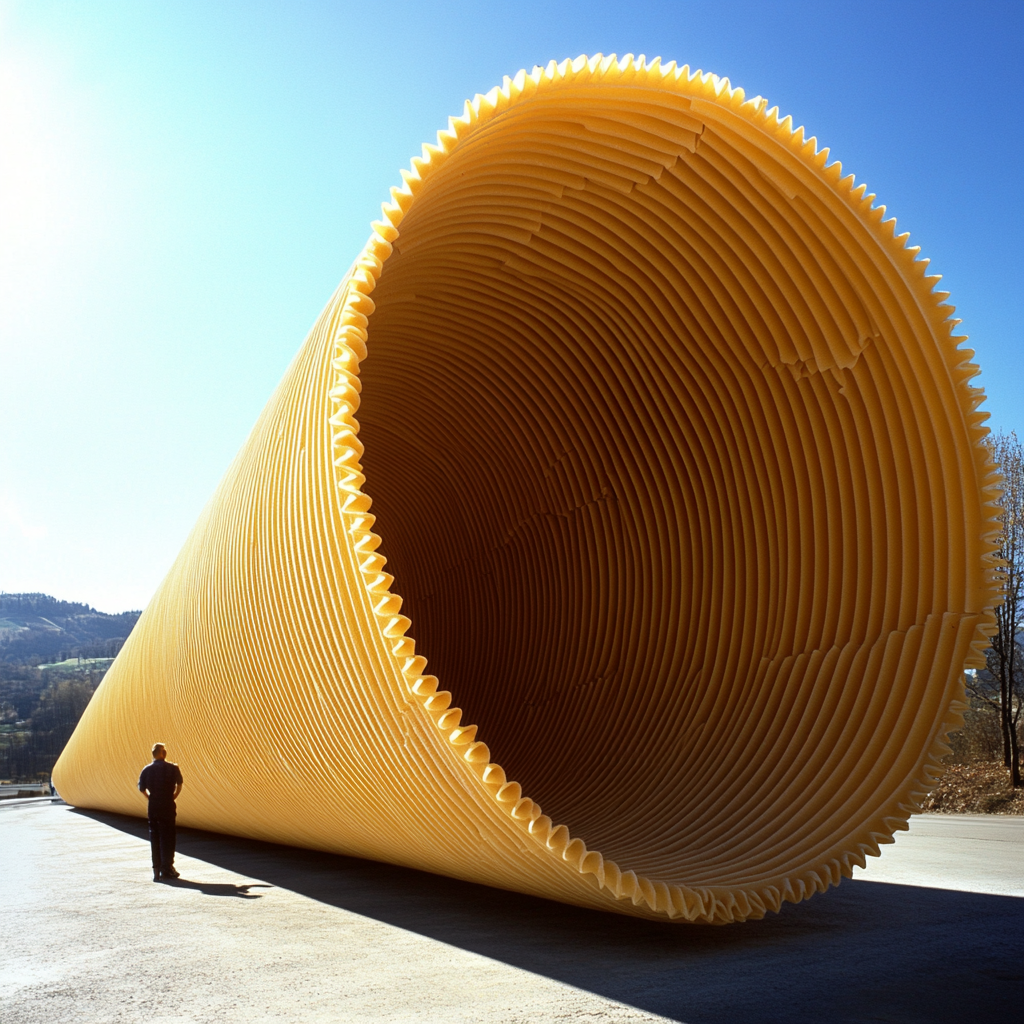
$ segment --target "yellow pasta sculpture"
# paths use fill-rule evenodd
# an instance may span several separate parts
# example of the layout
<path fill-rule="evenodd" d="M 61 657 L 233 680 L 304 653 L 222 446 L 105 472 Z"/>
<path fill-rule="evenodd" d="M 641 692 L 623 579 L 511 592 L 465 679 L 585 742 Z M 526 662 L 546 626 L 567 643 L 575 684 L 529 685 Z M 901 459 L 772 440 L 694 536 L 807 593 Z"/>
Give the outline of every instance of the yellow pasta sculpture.
<path fill-rule="evenodd" d="M 178 821 L 188 826 L 400 864 L 583 906 L 654 918 L 721 923 L 753 918 L 836 884 L 904 827 L 937 776 L 947 733 L 960 724 L 963 666 L 977 663 L 995 598 L 993 495 L 996 484 L 970 361 L 937 281 L 867 191 L 787 118 L 718 77 L 654 60 L 595 56 L 523 72 L 471 103 L 417 158 L 298 354 L 93 700 L 53 773 L 57 789 L 72 805 L 143 815 L 134 782 L 154 740 L 165 741 L 186 775 Z"/>

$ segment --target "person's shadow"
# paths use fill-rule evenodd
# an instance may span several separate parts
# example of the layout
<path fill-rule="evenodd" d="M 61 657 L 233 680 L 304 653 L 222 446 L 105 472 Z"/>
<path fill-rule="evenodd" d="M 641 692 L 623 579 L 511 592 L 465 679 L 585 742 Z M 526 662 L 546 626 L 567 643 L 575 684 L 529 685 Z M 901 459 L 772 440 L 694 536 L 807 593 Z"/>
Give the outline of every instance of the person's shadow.
<path fill-rule="evenodd" d="M 236 884 L 222 883 L 204 883 L 192 881 L 180 877 L 176 879 L 160 879 L 163 883 L 178 888 L 192 889 L 211 896 L 234 897 L 244 899 L 260 899 L 263 895 L 248 891 L 254 888 L 273 888 L 273 886 L 261 883 Z"/>

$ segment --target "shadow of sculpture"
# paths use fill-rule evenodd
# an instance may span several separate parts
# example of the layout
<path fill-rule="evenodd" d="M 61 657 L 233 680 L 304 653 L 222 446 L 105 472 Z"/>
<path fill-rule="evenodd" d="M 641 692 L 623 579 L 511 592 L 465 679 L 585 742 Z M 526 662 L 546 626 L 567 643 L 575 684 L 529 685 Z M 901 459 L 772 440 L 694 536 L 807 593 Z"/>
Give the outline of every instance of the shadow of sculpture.
<path fill-rule="evenodd" d="M 664 924 L 591 911 L 384 864 L 181 828 L 177 847 L 182 854 L 330 905 L 688 1024 L 740 1021 L 751 1024 L 885 1021 L 903 1024 L 957 1024 L 969 1020 L 995 1024 L 1017 1022 L 1024 993 L 1024 899 L 848 880 L 837 889 L 760 921 L 720 927 Z M 103 812 L 74 811 L 147 841 L 146 821 Z M 239 891 L 210 893 L 254 898 L 255 881 L 236 886 L 205 886 L 189 881 L 189 887 Z"/>

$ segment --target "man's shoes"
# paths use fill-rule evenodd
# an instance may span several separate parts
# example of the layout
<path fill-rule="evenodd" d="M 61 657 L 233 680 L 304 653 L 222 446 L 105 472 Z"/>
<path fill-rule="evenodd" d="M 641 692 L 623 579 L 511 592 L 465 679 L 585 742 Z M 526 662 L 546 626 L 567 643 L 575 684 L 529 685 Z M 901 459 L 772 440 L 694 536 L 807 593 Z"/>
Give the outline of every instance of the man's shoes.
<path fill-rule="evenodd" d="M 158 869 L 154 869 L 153 874 L 153 882 L 157 882 L 161 880 L 161 873 Z"/>
<path fill-rule="evenodd" d="M 174 880 L 179 878 L 180 874 L 173 868 L 163 871 L 163 876 L 164 880 Z"/>

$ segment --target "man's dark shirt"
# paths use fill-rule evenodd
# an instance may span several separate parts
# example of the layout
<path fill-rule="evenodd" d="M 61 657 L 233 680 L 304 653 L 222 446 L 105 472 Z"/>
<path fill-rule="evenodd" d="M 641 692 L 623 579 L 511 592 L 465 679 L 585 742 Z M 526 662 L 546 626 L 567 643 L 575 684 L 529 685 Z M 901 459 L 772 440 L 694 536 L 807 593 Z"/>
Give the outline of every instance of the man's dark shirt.
<path fill-rule="evenodd" d="M 149 790 L 149 804 L 148 817 L 154 819 L 176 817 L 176 808 L 173 795 L 176 786 L 183 784 L 180 768 L 177 764 L 163 760 L 155 760 L 141 771 L 138 786 L 140 792 Z"/>

